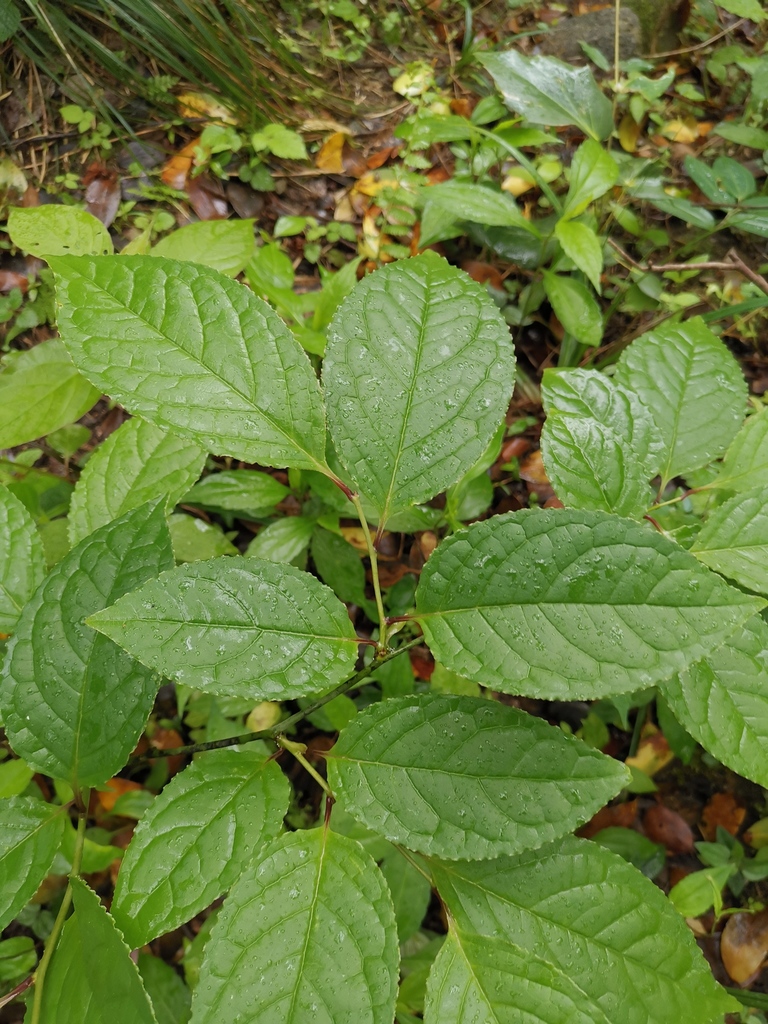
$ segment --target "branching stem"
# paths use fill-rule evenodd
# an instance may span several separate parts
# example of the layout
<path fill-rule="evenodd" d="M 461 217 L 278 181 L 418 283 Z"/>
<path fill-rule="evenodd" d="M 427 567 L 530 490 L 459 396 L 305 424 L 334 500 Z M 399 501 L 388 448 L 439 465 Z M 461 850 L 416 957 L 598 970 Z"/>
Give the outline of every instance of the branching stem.
<path fill-rule="evenodd" d="M 276 742 L 284 749 L 294 756 L 296 759 L 319 785 L 331 801 L 335 799 L 327 781 L 323 778 L 311 764 L 308 759 L 304 756 L 307 750 L 306 744 L 289 740 L 288 738 L 281 734 L 276 737 Z"/>
<path fill-rule="evenodd" d="M 379 652 L 387 652 L 387 623 L 381 591 L 378 570 L 378 557 L 359 495 L 354 494 L 351 498 L 359 518 L 365 538 L 371 566 L 371 572 L 379 621 L 380 632 L 378 646 Z"/>

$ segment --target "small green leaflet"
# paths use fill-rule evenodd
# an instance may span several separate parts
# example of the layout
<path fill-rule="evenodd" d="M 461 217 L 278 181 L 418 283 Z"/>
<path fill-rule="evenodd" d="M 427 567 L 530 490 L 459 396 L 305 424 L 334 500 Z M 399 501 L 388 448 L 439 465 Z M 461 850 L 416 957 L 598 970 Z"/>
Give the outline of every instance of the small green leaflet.
<path fill-rule="evenodd" d="M 584 272 L 595 290 L 600 294 L 601 286 L 600 278 L 603 268 L 603 251 L 602 244 L 593 228 L 582 222 L 560 219 L 555 226 L 555 235 L 565 254 L 573 263 L 576 268 Z"/>
<path fill-rule="evenodd" d="M 166 786 L 139 823 L 121 865 L 111 911 L 131 948 L 137 948 L 180 926 L 216 900 L 233 884 L 262 845 L 280 832 L 289 801 L 288 781 L 275 762 L 247 750 L 237 751 L 211 751 L 197 759 Z"/>
<path fill-rule="evenodd" d="M 424 919 L 430 901 L 432 889 L 428 877 L 398 850 L 391 847 L 380 866 L 390 892 L 394 904 L 398 938 L 401 945 L 418 931 Z"/>
<path fill-rule="evenodd" d="M 563 217 L 568 219 L 578 216 L 586 210 L 589 205 L 615 185 L 619 177 L 619 168 L 609 151 L 593 139 L 587 139 L 576 152 L 572 160 L 568 192 L 563 210 Z"/>
<path fill-rule="evenodd" d="M 622 765 L 536 718 L 497 703 L 478 698 L 429 694 L 384 701 L 368 708 L 344 729 L 328 756 L 329 785 L 340 794 L 344 807 L 367 827 L 408 848 L 447 858 L 490 858 L 536 846 L 569 831 L 587 819 L 625 785 L 628 777 Z"/>
<path fill-rule="evenodd" d="M 229 277 L 236 277 L 244 270 L 253 254 L 255 245 L 253 220 L 219 220 L 201 221 L 187 225 L 167 235 L 152 247 L 150 255 L 191 262 L 211 268 Z"/>
<path fill-rule="evenodd" d="M 734 863 L 727 863 L 692 872 L 674 885 L 669 893 L 670 901 L 682 918 L 697 917 L 707 912 L 713 905 L 717 896 L 737 869 Z"/>
<path fill-rule="evenodd" d="M 291 566 L 254 558 L 234 559 L 225 556 L 204 562 L 195 562 L 167 572 L 88 620 L 89 624 L 116 642 L 145 665 L 189 686 L 216 693 L 248 697 L 257 700 L 281 700 L 328 690 L 353 673 L 359 643 L 346 609 L 332 592 L 314 577 Z"/>
<path fill-rule="evenodd" d="M 589 841 L 568 836 L 543 848 L 517 856 L 479 862 L 431 863 L 438 890 L 458 930 L 485 937 L 485 948 L 493 949 L 497 940 L 509 942 L 558 967 L 567 966 L 569 977 L 602 1011 L 611 1024 L 707 1024 L 734 1008 L 734 1003 L 716 983 L 690 931 L 658 888 L 619 856 Z"/>
<path fill-rule="evenodd" d="M 78 373 L 62 343 L 57 339 L 51 339 L 23 352 L 14 352 L 6 356 L 0 375 L 0 448 L 9 448 L 34 440 L 78 419 L 96 403 L 101 393 Z"/>
<path fill-rule="evenodd" d="M 489 72 L 509 109 L 533 123 L 552 127 L 574 125 L 593 139 L 601 140 L 607 138 L 613 129 L 613 116 L 611 103 L 598 87 L 589 68 L 574 68 L 558 60 L 543 56 L 525 57 L 512 48 L 500 53 L 480 53 L 477 58 Z"/>
<path fill-rule="evenodd" d="M 218 524 L 208 523 L 201 519 L 185 514 L 174 514 L 169 517 L 168 524 L 171 537 L 174 555 L 176 562 L 190 562 L 210 559 L 222 555 L 238 555 L 239 551 L 231 542 Z"/>
<path fill-rule="evenodd" d="M 137 964 L 143 985 L 153 1007 L 154 1013 L 158 1024 L 188 1024 L 191 1007 L 191 992 L 177 972 L 171 965 L 158 957 L 144 953 L 139 953 Z"/>
<path fill-rule="evenodd" d="M 691 735 L 719 760 L 740 774 L 764 786 L 768 786 L 768 626 L 760 615 L 750 619 L 720 647 L 692 665 L 685 671 L 665 681 L 660 688 L 675 716 Z"/>
<path fill-rule="evenodd" d="M 766 602 L 730 587 L 677 545 L 651 529 L 602 512 L 550 509 L 515 512 L 472 525 L 442 542 L 424 567 L 416 594 L 416 617 L 436 658 L 448 668 L 500 691 L 554 699 L 592 698 L 651 686 L 714 649 Z"/>
<path fill-rule="evenodd" d="M 591 291 L 580 281 L 572 277 L 543 270 L 543 287 L 557 317 L 564 329 L 583 345 L 594 346 L 600 345 L 603 334 L 603 323 L 601 311 Z"/>
<path fill-rule="evenodd" d="M 737 495 L 715 510 L 704 525 L 691 548 L 692 553 L 706 565 L 751 590 L 768 596 L 768 486 L 762 486 L 746 493 Z"/>
<path fill-rule="evenodd" d="M 106 1018 L 113 1024 L 156 1024 L 156 1019 L 136 966 L 114 922 L 102 905 L 97 895 L 78 877 L 71 880 L 75 912 L 66 922 L 46 977 L 40 1024 L 103 1024 Z"/>
<path fill-rule="evenodd" d="M 15 796 L 0 802 L 0 929 L 9 924 L 32 897 L 47 874 L 61 842 L 65 820 L 65 810 L 32 797 Z"/>
<path fill-rule="evenodd" d="M 230 892 L 206 946 L 200 980 L 194 994 L 191 1024 L 235 1024 L 246 1019 L 253 1024 L 391 1024 L 394 1014 L 399 957 L 393 907 L 382 873 L 356 842 L 321 828 L 284 835 L 258 856 Z"/>
<path fill-rule="evenodd" d="M 423 1024 L 477 1024 L 481 1021 L 496 1024 L 612 1024 L 596 1004 L 559 968 L 498 937 L 491 943 L 487 939 L 463 933 L 452 926 L 429 974 Z"/>
<path fill-rule="evenodd" d="M 10 634 L 14 628 L 22 609 L 44 578 L 46 571 L 42 542 L 35 524 L 25 506 L 4 486 L 0 485 L 0 633 Z"/>
<path fill-rule="evenodd" d="M 113 245 L 108 231 L 98 219 L 83 209 L 55 204 L 45 204 L 37 207 L 11 209 L 8 216 L 7 231 L 14 245 L 18 248 L 39 258 L 46 259 L 50 256 L 69 255 L 110 255 L 113 251 Z"/>
<path fill-rule="evenodd" d="M 597 371 L 581 370 L 563 371 L 545 370 L 542 386 L 542 399 L 547 415 L 541 438 L 541 450 L 548 476 L 564 504 L 586 509 L 602 510 L 629 517 L 642 517 L 653 499 L 648 481 L 656 473 L 663 446 L 649 413 L 633 394 Z"/>
<path fill-rule="evenodd" d="M 275 562 L 303 564 L 299 559 L 304 558 L 315 528 L 315 521 L 301 516 L 287 516 L 273 522 L 263 529 L 259 533 L 249 544 L 245 554 L 249 557 L 255 557 Z"/>
<path fill-rule="evenodd" d="M 378 513 L 380 529 L 393 514 L 434 496 L 461 477 L 482 455 L 506 411 L 514 382 L 514 352 L 506 323 L 483 289 L 431 251 L 417 257 L 393 263 L 365 278 L 339 308 L 331 324 L 323 372 L 330 430 L 335 447 L 355 486 L 366 495 Z"/>
<path fill-rule="evenodd" d="M 77 367 L 105 392 L 135 413 L 193 440 L 205 450 L 263 464 L 325 470 L 325 420 L 319 384 L 306 354 L 276 313 L 246 287 L 207 267 L 150 256 L 126 256 L 117 260 L 100 257 L 58 257 L 49 261 L 56 275 L 60 333 Z"/>
<path fill-rule="evenodd" d="M 70 782 L 74 787 L 100 785 L 123 766 L 147 722 L 159 680 L 108 640 L 83 623 L 85 618 L 172 564 L 172 552 L 162 503 L 154 502 L 135 509 L 90 535 L 57 564 L 25 607 L 9 644 L 0 687 L 0 697 L 6 729 L 13 749 L 38 771 Z"/>
<path fill-rule="evenodd" d="M 215 508 L 233 512 L 260 514 L 268 513 L 290 493 L 289 489 L 269 474 L 253 470 L 231 470 L 221 472 L 211 473 L 193 487 L 184 497 L 185 504 Z"/>
<path fill-rule="evenodd" d="M 737 434 L 746 412 L 746 383 L 738 363 L 725 346 L 709 329 L 698 316 L 680 324 L 664 325 L 637 338 L 622 354 L 617 365 L 616 381 L 637 394 L 652 414 L 666 445 L 667 453 L 660 468 L 663 483 L 706 465 L 722 454 Z"/>
<path fill-rule="evenodd" d="M 724 457 L 720 474 L 713 483 L 712 487 L 739 492 L 748 491 L 761 486 L 768 486 L 768 408 L 749 416 L 730 445 Z"/>
<path fill-rule="evenodd" d="M 423 191 L 423 195 L 425 200 L 436 207 L 453 221 L 469 221 L 489 226 L 510 227 L 521 228 L 539 237 L 539 233 L 533 224 L 524 217 L 514 200 L 508 193 L 496 191 L 481 185 L 452 180 L 431 186 Z"/>
<path fill-rule="evenodd" d="M 69 541 L 74 545 L 98 528 L 133 508 L 166 495 L 169 508 L 175 505 L 201 473 L 207 453 L 193 443 L 137 418 L 132 418 L 125 423 L 99 446 L 88 461 L 74 490 L 68 520 Z"/>

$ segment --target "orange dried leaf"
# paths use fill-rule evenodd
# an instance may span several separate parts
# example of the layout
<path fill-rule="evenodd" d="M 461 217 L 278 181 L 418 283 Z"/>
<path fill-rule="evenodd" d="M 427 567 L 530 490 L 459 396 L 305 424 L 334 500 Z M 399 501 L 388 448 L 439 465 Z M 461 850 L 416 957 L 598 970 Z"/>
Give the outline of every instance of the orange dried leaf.
<path fill-rule="evenodd" d="M 330 173 L 343 173 L 344 169 L 342 156 L 345 142 L 349 136 L 340 132 L 334 132 L 323 144 L 317 154 L 315 163 L 318 169 Z"/>
<path fill-rule="evenodd" d="M 651 777 L 672 761 L 675 755 L 671 750 L 665 737 L 654 727 L 646 727 L 644 736 L 639 745 L 635 756 L 626 758 L 626 764 L 637 769 Z"/>
<path fill-rule="evenodd" d="M 618 827 L 631 828 L 634 824 L 637 816 L 638 806 L 637 798 L 600 809 L 597 814 L 578 831 L 579 835 L 585 838 L 591 838 L 600 831 L 609 827 Z"/>
<path fill-rule="evenodd" d="M 161 181 L 170 187 L 180 191 L 184 190 L 188 175 L 193 165 L 194 153 L 200 142 L 199 137 L 190 142 L 166 162 L 161 173 Z"/>
<path fill-rule="evenodd" d="M 542 487 L 549 487 L 550 485 L 544 466 L 542 455 L 540 450 L 536 450 L 528 455 L 523 461 L 520 466 L 520 477 L 527 482 Z"/>
<path fill-rule="evenodd" d="M 718 826 L 723 828 L 732 835 L 736 835 L 746 816 L 746 809 L 740 805 L 731 793 L 717 793 L 711 799 L 702 812 L 701 829 L 703 835 L 709 841 L 715 841 Z"/>
<path fill-rule="evenodd" d="M 98 791 L 97 795 L 100 804 L 105 811 L 111 812 L 120 796 L 127 792 L 140 790 L 144 787 L 135 782 L 121 778 L 116 777 L 106 782 L 106 789 Z"/>
<path fill-rule="evenodd" d="M 720 950 L 723 963 L 732 980 L 742 986 L 747 986 L 753 981 L 760 970 L 768 954 L 768 910 L 763 910 L 756 914 L 742 913 L 735 914 L 729 918 L 721 936 Z"/>

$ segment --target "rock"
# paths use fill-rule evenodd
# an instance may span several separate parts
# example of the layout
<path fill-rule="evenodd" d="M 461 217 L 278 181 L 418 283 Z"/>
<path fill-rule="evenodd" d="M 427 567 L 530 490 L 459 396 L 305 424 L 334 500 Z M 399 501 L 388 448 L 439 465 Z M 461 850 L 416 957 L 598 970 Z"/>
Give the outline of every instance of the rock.
<path fill-rule="evenodd" d="M 567 61 L 585 57 L 581 44 L 583 42 L 599 50 L 611 63 L 614 54 L 615 10 L 611 8 L 601 10 L 560 21 L 544 38 L 539 47 L 540 53 Z M 620 60 L 626 60 L 641 55 L 643 51 L 642 33 L 640 19 L 632 10 L 623 6 L 620 12 L 619 24 L 620 30 Z"/>

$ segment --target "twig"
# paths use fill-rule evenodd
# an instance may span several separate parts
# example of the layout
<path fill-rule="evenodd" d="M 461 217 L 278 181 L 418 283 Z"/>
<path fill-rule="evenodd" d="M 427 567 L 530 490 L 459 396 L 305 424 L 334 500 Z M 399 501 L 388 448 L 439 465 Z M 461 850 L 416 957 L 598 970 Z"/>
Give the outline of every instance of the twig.
<path fill-rule="evenodd" d="M 750 268 L 733 248 L 728 251 L 727 255 L 728 259 L 724 261 L 706 261 L 686 263 L 656 263 L 649 261 L 643 264 L 635 260 L 614 241 L 609 239 L 609 243 L 616 252 L 634 268 L 644 272 L 691 271 L 696 271 L 708 269 L 717 270 L 735 270 L 741 273 L 768 295 L 768 280 Z"/>
<path fill-rule="evenodd" d="M 747 19 L 741 17 L 737 22 L 715 35 L 700 43 L 687 47 L 652 55 L 654 59 L 680 55 L 695 51 L 706 47 L 738 29 Z"/>

